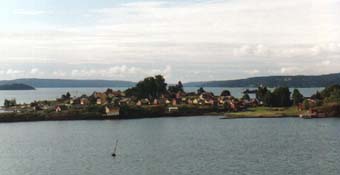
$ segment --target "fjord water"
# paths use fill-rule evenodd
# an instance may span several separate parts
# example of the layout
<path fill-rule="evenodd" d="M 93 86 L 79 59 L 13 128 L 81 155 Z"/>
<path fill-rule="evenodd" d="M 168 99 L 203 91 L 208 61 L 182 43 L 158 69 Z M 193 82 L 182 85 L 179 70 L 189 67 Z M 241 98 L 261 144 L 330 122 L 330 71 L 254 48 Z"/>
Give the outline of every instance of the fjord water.
<path fill-rule="evenodd" d="M 95 174 L 106 175 L 118 174 L 127 175 L 186 175 L 190 174 L 201 175 L 213 174 L 218 175 L 237 175 L 241 174 L 258 175 L 317 175 L 321 174 L 334 175 L 340 174 L 339 159 L 340 161 L 340 119 L 335 118 L 306 120 L 294 118 L 268 119 L 245 119 L 221 120 L 217 117 L 185 117 L 181 118 L 164 118 L 112 121 L 71 121 L 49 122 L 15 123 L 0 124 L 0 175 L 59 175 L 63 174 L 72 175 L 91 175 Z M 111 157 L 115 139 L 119 139 L 116 159 Z"/>
<path fill-rule="evenodd" d="M 35 90 L 21 91 L 0 91 L 0 104 L 3 103 L 5 99 L 16 99 L 18 103 L 28 103 L 32 102 L 36 100 L 54 100 L 67 92 L 70 92 L 72 96 L 80 96 L 84 94 L 87 95 L 91 95 L 94 91 L 101 92 L 105 91 L 108 88 L 39 88 Z M 248 88 L 229 88 L 212 87 L 208 88 L 203 88 L 207 91 L 212 92 L 218 96 L 222 91 L 226 89 L 230 90 L 231 94 L 236 97 L 242 97 L 242 92 Z M 298 88 L 304 96 L 310 96 L 318 90 L 322 90 L 324 88 Z M 184 91 L 191 92 L 195 92 L 199 87 L 187 87 Z M 127 87 L 115 87 L 111 89 L 118 90 L 125 90 Z"/>

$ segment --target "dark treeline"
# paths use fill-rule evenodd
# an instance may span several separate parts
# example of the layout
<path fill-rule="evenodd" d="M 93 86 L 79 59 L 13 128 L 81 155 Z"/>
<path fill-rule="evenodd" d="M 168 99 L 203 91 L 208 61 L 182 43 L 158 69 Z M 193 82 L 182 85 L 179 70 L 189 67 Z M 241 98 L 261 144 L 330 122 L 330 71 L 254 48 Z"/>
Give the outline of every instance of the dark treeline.
<path fill-rule="evenodd" d="M 271 91 L 266 87 L 261 87 L 263 86 L 259 87 L 257 92 L 256 94 L 256 98 L 260 101 L 266 106 L 277 107 L 287 107 L 292 105 L 292 102 L 290 94 L 291 94 L 288 87 L 281 87 L 277 88 L 272 91 Z"/>
<path fill-rule="evenodd" d="M 3 84 L 5 85 L 0 85 L 0 90 L 35 90 L 35 88 L 29 85 L 23 84 Z"/>
<path fill-rule="evenodd" d="M 294 89 L 292 94 L 291 92 L 290 92 L 288 87 L 280 87 L 276 88 L 272 91 L 271 91 L 266 87 L 262 86 L 258 87 L 256 94 L 256 98 L 261 102 L 262 102 L 264 106 L 275 107 L 289 107 L 289 106 L 302 104 L 307 108 L 319 106 L 322 106 L 323 104 L 332 103 L 340 103 L 340 85 L 331 85 L 333 86 L 326 87 L 323 91 L 319 92 L 317 91 L 315 94 L 308 98 L 304 97 L 299 91 L 298 89 Z"/>

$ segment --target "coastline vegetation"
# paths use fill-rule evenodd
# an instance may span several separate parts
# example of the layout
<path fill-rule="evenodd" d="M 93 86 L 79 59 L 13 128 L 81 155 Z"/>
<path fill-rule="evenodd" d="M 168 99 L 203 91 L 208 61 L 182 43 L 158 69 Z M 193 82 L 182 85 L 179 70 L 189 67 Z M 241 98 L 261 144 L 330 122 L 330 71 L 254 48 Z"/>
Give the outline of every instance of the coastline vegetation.
<path fill-rule="evenodd" d="M 13 84 L 6 84 L 0 85 L 0 90 L 35 90 L 35 88 L 31 86 L 26 84 L 21 84 L 15 83 Z"/>
<path fill-rule="evenodd" d="M 320 92 L 316 92 L 312 97 L 305 97 L 295 88 L 292 94 L 287 87 L 278 87 L 271 91 L 266 86 L 260 86 L 256 89 L 252 90 L 246 90 L 241 98 L 234 98 L 228 89 L 217 95 L 206 91 L 201 87 L 195 92 L 184 92 L 183 85 L 180 80 L 176 85 L 168 86 L 163 76 L 159 75 L 152 77 L 148 77 L 137 83 L 135 87 L 130 88 L 124 91 L 115 91 L 109 88 L 104 92 L 93 92 L 91 96 L 84 95 L 77 97 L 72 96 L 68 91 L 59 98 L 51 101 L 36 101 L 29 104 L 17 104 L 15 99 L 9 100 L 5 99 L 4 108 L 7 112 L 0 113 L 0 122 L 23 121 L 58 120 L 112 119 L 123 119 L 153 117 L 176 116 L 216 115 L 225 116 L 225 118 L 248 118 L 301 117 L 305 118 L 322 117 L 332 117 L 340 115 L 340 85 L 334 85 L 326 88 Z M 255 93 L 256 98 L 250 98 L 249 93 Z"/>
<path fill-rule="evenodd" d="M 290 117 L 299 117 L 299 112 L 296 108 L 295 106 L 287 107 L 267 107 L 261 106 L 263 107 L 256 107 L 248 108 L 248 109 L 244 111 L 227 113 L 225 117 L 226 119 L 237 118 L 271 118 Z"/>

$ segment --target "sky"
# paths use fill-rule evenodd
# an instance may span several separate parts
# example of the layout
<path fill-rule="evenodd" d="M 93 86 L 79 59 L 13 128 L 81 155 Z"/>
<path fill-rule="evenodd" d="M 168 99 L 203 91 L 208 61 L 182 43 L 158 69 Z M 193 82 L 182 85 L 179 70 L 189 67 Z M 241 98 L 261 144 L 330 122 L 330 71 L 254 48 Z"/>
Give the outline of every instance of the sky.
<path fill-rule="evenodd" d="M 33 78 L 97 79 L 138 81 L 147 76 L 162 74 L 171 83 L 181 80 L 185 82 L 193 81 L 226 80 L 258 76 L 281 75 L 314 75 L 340 72 L 340 0 L 215 0 L 172 0 L 166 1 L 154 0 L 150 1 L 120 0 L 1 0 L 0 8 L 0 79 Z"/>

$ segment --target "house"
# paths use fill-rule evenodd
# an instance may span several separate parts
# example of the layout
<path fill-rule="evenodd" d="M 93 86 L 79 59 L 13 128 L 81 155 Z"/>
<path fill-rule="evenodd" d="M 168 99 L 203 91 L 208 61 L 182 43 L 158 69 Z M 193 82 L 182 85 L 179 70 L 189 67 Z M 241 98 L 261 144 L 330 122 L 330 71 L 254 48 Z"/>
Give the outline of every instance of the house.
<path fill-rule="evenodd" d="M 105 93 L 107 96 L 112 97 L 121 97 L 125 96 L 125 94 L 119 90 L 118 91 L 114 91 L 111 89 L 107 89 Z"/>
<path fill-rule="evenodd" d="M 106 106 L 105 108 L 105 112 L 106 116 L 119 116 L 120 114 L 120 108 L 118 107 Z"/>
<path fill-rule="evenodd" d="M 159 98 L 161 99 L 157 99 L 159 105 L 165 105 L 166 104 L 166 100 L 168 99 L 165 98 Z"/>
<path fill-rule="evenodd" d="M 39 111 L 44 110 L 38 105 L 36 105 L 32 107 L 33 109 L 33 111 Z"/>
<path fill-rule="evenodd" d="M 233 111 L 237 111 L 237 107 L 235 103 L 231 101 L 230 100 L 229 105 L 230 109 Z"/>
<path fill-rule="evenodd" d="M 101 98 L 97 98 L 96 100 L 96 104 L 99 105 L 103 104 L 102 99 Z"/>
<path fill-rule="evenodd" d="M 191 104 L 189 105 L 193 104 L 193 100 L 189 99 L 187 100 L 187 104 Z"/>
<path fill-rule="evenodd" d="M 216 102 L 212 99 L 209 100 L 208 101 L 207 99 L 206 104 L 210 105 L 214 105 L 215 103 Z"/>
<path fill-rule="evenodd" d="M 259 103 L 258 102 L 256 99 L 252 99 L 250 100 L 242 100 L 242 104 L 247 107 L 254 107 L 258 106 Z"/>
<path fill-rule="evenodd" d="M 172 105 L 175 106 L 177 105 L 177 100 L 175 99 L 172 100 Z"/>
<path fill-rule="evenodd" d="M 101 105 L 106 104 L 107 102 L 107 98 L 108 96 L 104 93 L 98 92 L 94 92 L 94 93 L 93 95 L 96 100 L 96 104 Z"/>
<path fill-rule="evenodd" d="M 141 100 L 143 106 L 144 105 L 150 105 L 151 103 L 149 99 L 146 98 Z"/>
<path fill-rule="evenodd" d="M 89 105 L 89 100 L 86 98 L 81 98 L 80 100 L 80 104 L 83 105 Z"/>
<path fill-rule="evenodd" d="M 62 111 L 62 108 L 59 106 L 57 106 L 55 110 L 57 113 Z"/>
<path fill-rule="evenodd" d="M 71 98 L 69 101 L 69 105 L 70 103 L 71 105 L 75 103 L 75 99 Z"/>
<path fill-rule="evenodd" d="M 175 96 L 176 96 L 176 99 L 180 99 L 186 95 L 184 92 L 178 91 L 180 92 L 177 92 Z"/>
<path fill-rule="evenodd" d="M 179 108 L 177 107 L 169 107 L 168 110 L 169 113 L 176 112 L 178 112 Z"/>
<path fill-rule="evenodd" d="M 81 98 L 80 101 L 81 106 L 82 105 L 86 105 L 90 104 L 90 103 L 89 99 L 85 98 Z"/>
<path fill-rule="evenodd" d="M 131 100 L 132 99 L 126 98 L 124 98 L 119 101 L 119 105 L 126 105 L 130 104 Z"/>
<path fill-rule="evenodd" d="M 203 93 L 198 97 L 202 100 L 209 100 L 214 98 L 214 94 L 213 93 L 205 92 Z"/>
<path fill-rule="evenodd" d="M 171 103 L 167 98 L 165 102 L 167 105 Z"/>

